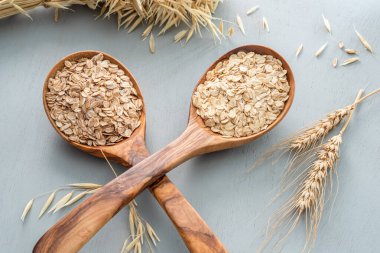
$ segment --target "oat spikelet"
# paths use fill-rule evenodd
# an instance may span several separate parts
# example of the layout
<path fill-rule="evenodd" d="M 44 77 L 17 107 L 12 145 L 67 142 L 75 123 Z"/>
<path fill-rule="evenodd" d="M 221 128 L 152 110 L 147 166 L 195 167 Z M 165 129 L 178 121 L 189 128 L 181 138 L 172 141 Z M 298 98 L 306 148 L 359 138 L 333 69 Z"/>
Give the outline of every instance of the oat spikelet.
<path fill-rule="evenodd" d="M 259 8 L 259 5 L 257 5 L 247 10 L 246 14 L 247 16 L 251 15 L 256 12 Z"/>
<path fill-rule="evenodd" d="M 269 25 L 267 19 L 263 16 L 262 20 L 263 28 L 264 29 L 269 33 L 270 29 L 269 30 Z"/>
<path fill-rule="evenodd" d="M 345 66 L 353 63 L 359 61 L 359 57 L 355 57 L 347 59 L 341 64 L 341 66 Z"/>
<path fill-rule="evenodd" d="M 326 30 L 331 34 L 332 32 L 330 23 L 328 19 L 322 14 L 322 16 Z"/>
<path fill-rule="evenodd" d="M 151 240 L 154 244 L 156 247 L 157 243 L 156 241 L 160 241 L 160 240 L 156 233 L 150 224 L 146 222 L 146 226 L 148 234 Z"/>
<path fill-rule="evenodd" d="M 315 53 L 315 56 L 318 57 L 321 55 L 321 54 L 326 48 L 328 44 L 329 43 L 326 43 L 320 47 Z"/>
<path fill-rule="evenodd" d="M 224 34 L 224 27 L 223 20 L 220 20 L 219 25 L 219 30 L 221 34 Z"/>
<path fill-rule="evenodd" d="M 151 53 L 154 54 L 156 49 L 154 48 L 156 48 L 155 45 L 155 40 L 153 34 L 150 35 L 149 44 L 149 48 Z"/>
<path fill-rule="evenodd" d="M 43 206 L 40 212 L 39 217 L 40 219 L 42 216 L 46 211 L 49 207 L 53 201 L 56 194 L 56 191 L 55 191 L 51 193 L 46 201 Z"/>
<path fill-rule="evenodd" d="M 63 208 L 65 204 L 69 201 L 73 194 L 73 191 L 67 194 L 58 201 L 48 212 L 49 213 L 54 212 L 52 213 L 56 213 L 59 210 Z"/>
<path fill-rule="evenodd" d="M 69 206 L 75 203 L 81 199 L 88 194 L 89 194 L 90 191 L 84 191 L 80 193 L 71 199 L 65 204 L 62 206 L 65 207 Z"/>
<path fill-rule="evenodd" d="M 69 184 L 70 187 L 82 189 L 96 189 L 102 187 L 102 185 L 93 183 L 72 183 L 74 184 Z"/>
<path fill-rule="evenodd" d="M 23 223 L 27 215 L 32 207 L 34 200 L 35 199 L 31 199 L 26 205 L 22 213 L 21 218 L 21 220 Z"/>
<path fill-rule="evenodd" d="M 186 35 L 188 31 L 189 30 L 183 30 L 179 32 L 174 36 L 174 39 L 175 43 L 176 43 L 182 40 Z"/>
<path fill-rule="evenodd" d="M 335 68 L 337 67 L 338 62 L 338 58 L 334 58 L 332 62 L 332 66 Z"/>
<path fill-rule="evenodd" d="M 230 38 L 233 36 L 234 32 L 234 27 L 233 26 L 229 27 L 229 28 L 227 32 L 227 36 Z"/>
<path fill-rule="evenodd" d="M 355 31 L 355 32 L 361 42 L 364 46 L 369 52 L 373 53 L 373 50 L 371 46 L 365 38 L 356 30 Z"/>
<path fill-rule="evenodd" d="M 302 51 L 303 49 L 303 44 L 300 44 L 300 45 L 297 50 L 296 52 L 296 56 L 297 58 Z"/>
<path fill-rule="evenodd" d="M 244 25 L 242 21 L 242 20 L 238 14 L 236 17 L 236 22 L 239 28 L 244 35 L 246 35 L 245 28 L 244 30 Z"/>

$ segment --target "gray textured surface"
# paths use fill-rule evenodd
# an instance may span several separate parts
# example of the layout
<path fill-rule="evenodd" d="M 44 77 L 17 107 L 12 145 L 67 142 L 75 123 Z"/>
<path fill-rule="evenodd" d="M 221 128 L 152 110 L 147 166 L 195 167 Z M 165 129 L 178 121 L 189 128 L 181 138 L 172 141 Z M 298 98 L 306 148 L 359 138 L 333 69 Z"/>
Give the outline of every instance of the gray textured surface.
<path fill-rule="evenodd" d="M 226 19 L 233 20 L 236 13 L 241 13 L 247 32 L 246 38 L 237 31 L 232 40 L 223 41 L 222 45 L 214 45 L 208 34 L 204 31 L 204 39 L 195 38 L 186 46 L 171 43 L 175 31 L 157 39 L 157 54 L 149 55 L 147 41 L 140 42 L 141 29 L 131 34 L 116 29 L 113 21 L 93 20 L 95 13 L 78 7 L 75 13 L 65 12 L 57 24 L 52 22 L 52 10 L 40 9 L 32 13 L 33 22 L 22 16 L 0 20 L 0 109 L 0 142 L 2 146 L 0 153 L 0 215 L 0 252 L 30 252 L 37 239 L 66 212 L 61 212 L 38 221 L 38 212 L 44 200 L 39 199 L 25 223 L 21 223 L 19 217 L 26 202 L 33 197 L 67 183 L 87 181 L 103 183 L 113 178 L 105 162 L 74 149 L 61 140 L 50 125 L 43 111 L 41 93 L 44 77 L 58 59 L 77 50 L 92 49 L 103 50 L 121 60 L 132 71 L 139 83 L 145 98 L 147 111 L 147 142 L 151 151 L 156 151 L 178 136 L 185 127 L 192 89 L 207 66 L 223 53 L 237 46 L 250 43 L 267 45 L 281 53 L 291 64 L 296 78 L 297 90 L 293 107 L 284 121 L 268 135 L 246 146 L 192 159 L 173 171 L 169 175 L 230 250 L 234 253 L 252 252 L 260 243 L 267 219 L 274 210 L 265 208 L 273 194 L 272 190 L 278 183 L 282 166 L 264 165 L 250 175 L 245 174 L 259 154 L 282 138 L 319 118 L 326 113 L 352 101 L 358 89 L 364 87 L 370 90 L 380 86 L 378 53 L 380 49 L 380 4 L 378 0 L 358 1 L 287 1 L 226 1 L 217 12 Z M 340 184 L 339 192 L 330 220 L 324 219 L 321 224 L 315 252 L 379 252 L 380 202 L 379 144 L 380 98 L 378 97 L 361 106 L 344 139 L 341 162 L 339 166 Z M 187 252 L 170 222 L 149 193 L 145 192 L 137 200 L 142 214 L 157 230 L 161 240 L 156 252 Z M 127 235 L 128 224 L 125 209 L 84 247 L 83 252 L 119 252 L 123 241 Z M 332 24 L 334 38 L 360 51 L 361 62 L 346 68 L 331 69 L 332 57 L 346 58 L 322 26 L 321 12 L 325 14 Z M 301 225 L 287 243 L 284 252 L 293 252 L 301 246 L 304 239 L 304 231 Z M 373 44 L 376 54 L 371 55 L 365 51 L 353 33 L 353 25 Z M 261 4 L 261 9 L 251 17 L 246 17 L 243 12 L 254 4 Z M 267 17 L 271 30 L 269 35 L 260 28 L 262 14 Z M 314 52 L 328 40 L 329 46 L 319 59 L 315 59 Z M 294 55 L 300 42 L 304 44 L 304 51 L 297 61 Z"/>

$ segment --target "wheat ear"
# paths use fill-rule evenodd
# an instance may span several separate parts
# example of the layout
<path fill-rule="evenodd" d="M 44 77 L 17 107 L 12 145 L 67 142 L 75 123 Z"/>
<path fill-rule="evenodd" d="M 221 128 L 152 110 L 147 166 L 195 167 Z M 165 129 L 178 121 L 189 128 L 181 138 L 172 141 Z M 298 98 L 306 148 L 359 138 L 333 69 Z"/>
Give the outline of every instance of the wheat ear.
<path fill-rule="evenodd" d="M 349 116 L 338 135 L 331 137 L 326 143 L 322 145 L 313 157 L 315 157 L 314 161 L 294 180 L 292 184 L 299 182 L 299 186 L 296 188 L 295 193 L 274 215 L 270 222 L 266 239 L 259 250 L 260 252 L 267 247 L 273 237 L 274 233 L 282 228 L 285 230 L 274 244 L 274 249 L 280 248 L 287 238 L 295 228 L 299 222 L 302 216 L 305 216 L 306 222 L 306 241 L 302 252 L 309 252 L 314 244 L 322 215 L 325 201 L 325 194 L 327 182 L 329 178 L 332 180 L 331 173 L 334 169 L 339 156 L 339 152 L 342 141 L 342 136 L 350 121 L 354 110 L 364 90 L 360 90 L 354 102 L 349 110 Z M 294 177 L 294 174 L 286 173 L 285 175 Z M 289 168 L 295 171 L 294 168 Z"/>

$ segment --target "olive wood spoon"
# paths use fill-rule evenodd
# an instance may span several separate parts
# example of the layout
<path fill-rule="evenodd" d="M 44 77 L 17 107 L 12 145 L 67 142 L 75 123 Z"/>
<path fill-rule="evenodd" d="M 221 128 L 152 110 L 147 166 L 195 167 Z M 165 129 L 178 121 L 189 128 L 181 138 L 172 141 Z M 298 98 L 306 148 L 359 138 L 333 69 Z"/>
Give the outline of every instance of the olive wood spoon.
<path fill-rule="evenodd" d="M 227 252 L 223 245 L 201 217 L 171 181 L 165 176 L 158 180 L 149 189 L 174 224 L 176 228 L 190 252 L 199 253 L 223 253 Z M 137 164 L 149 156 L 145 141 L 146 115 L 144 105 L 140 120 L 141 124 L 133 133 L 131 137 L 127 138 L 122 141 L 111 146 L 96 146 L 96 147 L 80 144 L 69 140 L 57 127 L 50 115 L 46 100 L 46 93 L 48 90 L 48 84 L 49 78 L 56 74 L 57 70 L 62 69 L 63 65 L 66 60 L 77 60 L 81 58 L 91 58 L 100 53 L 104 54 L 104 59 L 110 60 L 110 62 L 115 63 L 128 75 L 140 98 L 143 102 L 143 97 L 138 85 L 134 77 L 124 65 L 106 53 L 95 51 L 82 51 L 70 55 L 64 58 L 56 65 L 52 69 L 49 73 L 45 81 L 43 92 L 43 96 L 44 108 L 50 122 L 59 135 L 70 144 L 94 156 L 104 158 L 102 151 L 106 157 L 123 165 L 129 167 Z M 68 252 L 65 250 L 57 250 L 54 252 Z"/>
<path fill-rule="evenodd" d="M 202 119 L 197 116 L 196 109 L 191 103 L 187 128 L 178 138 L 162 149 L 139 163 L 101 188 L 69 213 L 43 235 L 37 243 L 33 252 L 76 252 L 122 208 L 137 196 L 144 189 L 178 165 L 195 156 L 229 148 L 237 147 L 250 142 L 260 137 L 275 127 L 284 117 L 288 112 L 294 98 L 295 86 L 294 77 L 290 67 L 283 57 L 273 50 L 264 46 L 250 45 L 237 48 L 225 54 L 210 66 L 198 83 L 199 84 L 204 82 L 207 71 L 215 67 L 218 62 L 227 58 L 232 54 L 242 51 L 252 51 L 261 54 L 272 55 L 283 63 L 283 67 L 288 71 L 288 79 L 290 86 L 289 98 L 286 103 L 283 110 L 277 119 L 265 130 L 250 136 L 238 138 L 225 138 L 213 132 L 205 126 Z"/>

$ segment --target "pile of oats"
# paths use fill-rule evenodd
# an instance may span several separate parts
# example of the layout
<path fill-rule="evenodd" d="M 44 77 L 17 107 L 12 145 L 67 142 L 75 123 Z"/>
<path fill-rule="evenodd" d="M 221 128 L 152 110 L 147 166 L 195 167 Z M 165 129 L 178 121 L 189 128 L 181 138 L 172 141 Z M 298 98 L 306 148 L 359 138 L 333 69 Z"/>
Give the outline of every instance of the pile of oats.
<path fill-rule="evenodd" d="M 56 125 L 71 141 L 91 146 L 108 145 L 112 145 L 126 138 L 130 137 L 133 132 L 140 124 L 140 118 L 143 104 L 126 73 L 108 60 L 104 60 L 102 54 L 99 54 L 90 59 L 84 58 L 77 61 L 66 61 L 63 69 L 58 71 L 54 77 L 50 78 L 46 95 L 46 99 L 50 114 Z"/>
<path fill-rule="evenodd" d="M 219 62 L 215 68 L 207 73 L 205 82 L 199 85 L 194 93 L 192 98 L 193 104 L 197 109 L 197 113 L 203 120 L 206 126 L 210 128 L 213 132 L 218 133 L 225 137 L 242 137 L 251 135 L 266 129 L 279 115 L 283 109 L 286 101 L 287 101 L 290 88 L 287 78 L 287 71 L 283 69 L 281 61 L 269 55 L 262 55 L 251 52 L 247 53 L 243 52 L 239 52 L 230 56 L 229 59 Z"/>

